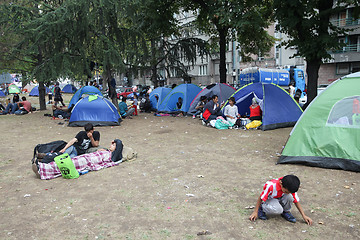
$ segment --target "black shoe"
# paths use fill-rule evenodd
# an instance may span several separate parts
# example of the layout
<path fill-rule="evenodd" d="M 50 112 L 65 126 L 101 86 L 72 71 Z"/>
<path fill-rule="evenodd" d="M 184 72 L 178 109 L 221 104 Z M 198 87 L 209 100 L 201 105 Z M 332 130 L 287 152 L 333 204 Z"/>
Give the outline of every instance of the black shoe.
<path fill-rule="evenodd" d="M 258 211 L 258 218 L 262 220 L 267 220 L 268 219 L 265 212 L 263 210 L 261 206 L 260 207 Z"/>
<path fill-rule="evenodd" d="M 296 218 L 289 212 L 283 212 L 281 215 L 283 218 L 290 222 L 294 223 L 296 222 Z"/>

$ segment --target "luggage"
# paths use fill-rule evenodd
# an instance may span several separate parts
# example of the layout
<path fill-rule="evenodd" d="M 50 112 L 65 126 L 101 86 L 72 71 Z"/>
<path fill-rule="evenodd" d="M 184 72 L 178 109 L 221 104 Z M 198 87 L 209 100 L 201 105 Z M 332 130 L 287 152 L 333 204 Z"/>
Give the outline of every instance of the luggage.
<path fill-rule="evenodd" d="M 65 147 L 67 143 L 66 142 L 62 140 L 57 140 L 59 141 L 54 141 L 49 143 L 41 144 L 36 145 L 34 149 L 34 153 L 32 161 L 32 163 L 34 163 L 37 153 L 45 153 L 58 152 Z"/>

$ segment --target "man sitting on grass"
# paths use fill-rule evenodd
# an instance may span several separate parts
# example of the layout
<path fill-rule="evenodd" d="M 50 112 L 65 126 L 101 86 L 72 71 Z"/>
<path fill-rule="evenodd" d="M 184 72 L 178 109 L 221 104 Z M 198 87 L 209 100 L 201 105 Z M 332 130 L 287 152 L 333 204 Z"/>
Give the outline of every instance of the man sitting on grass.
<path fill-rule="evenodd" d="M 32 112 L 32 107 L 30 102 L 25 99 L 27 98 L 23 96 L 22 99 L 22 101 L 17 103 L 18 107 L 18 110 L 15 111 L 16 116 L 17 115 L 21 115 L 26 114 L 30 112 Z"/>
<path fill-rule="evenodd" d="M 312 224 L 312 219 L 306 216 L 299 202 L 299 199 L 297 193 L 300 183 L 299 178 L 293 175 L 286 175 L 286 176 L 268 181 L 266 183 L 264 186 L 263 191 L 259 197 L 254 210 L 249 219 L 254 222 L 258 218 L 264 220 L 268 219 L 267 215 L 274 214 L 281 214 L 282 217 L 288 221 L 295 223 L 296 221 L 295 217 L 290 213 L 291 203 L 293 202 L 307 224 L 310 225 Z"/>

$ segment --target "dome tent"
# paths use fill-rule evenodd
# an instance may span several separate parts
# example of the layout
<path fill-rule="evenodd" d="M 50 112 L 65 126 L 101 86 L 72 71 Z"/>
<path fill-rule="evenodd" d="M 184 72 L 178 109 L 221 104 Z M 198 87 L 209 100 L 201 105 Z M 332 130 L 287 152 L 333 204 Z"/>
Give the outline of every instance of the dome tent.
<path fill-rule="evenodd" d="M 162 101 L 166 96 L 172 89 L 170 88 L 163 87 L 159 87 L 155 89 L 150 93 L 149 98 L 151 103 L 151 107 L 155 109 L 158 109 L 159 106 Z M 156 97 L 157 95 L 158 99 L 157 101 Z"/>
<path fill-rule="evenodd" d="M 73 84 L 68 84 L 66 85 L 62 88 L 62 91 L 65 93 L 74 93 L 78 90 L 77 89 Z"/>
<path fill-rule="evenodd" d="M 120 125 L 120 116 L 114 104 L 105 98 L 95 95 L 91 95 L 93 96 L 88 96 L 82 99 L 77 102 L 72 110 L 71 115 L 69 122 L 69 127 L 83 126 L 87 123 L 91 123 L 95 126 L 111 126 Z"/>
<path fill-rule="evenodd" d="M 96 95 L 103 96 L 103 95 L 99 89 L 93 86 L 84 86 L 77 90 L 76 92 L 73 96 L 70 101 L 69 106 L 70 107 L 76 104 L 81 98 L 83 94 L 92 95 Z"/>
<path fill-rule="evenodd" d="M 360 172 L 360 150 L 358 142 L 360 134 L 360 71 L 346 76 L 334 82 L 318 95 L 309 105 L 293 129 L 280 157 L 277 163 L 292 163 L 325 168 L 332 168 Z"/>
<path fill-rule="evenodd" d="M 9 94 L 14 94 L 15 93 L 19 94 L 20 93 L 20 89 L 14 84 L 11 84 L 11 86 L 10 84 L 8 88 Z"/>
<path fill-rule="evenodd" d="M 195 108 L 200 100 L 201 95 L 202 96 L 211 97 L 214 95 L 218 95 L 219 103 L 227 101 L 230 96 L 237 90 L 231 86 L 227 84 L 221 83 L 215 83 L 217 84 L 212 84 L 207 86 L 207 87 L 200 91 L 200 92 L 194 99 L 191 104 L 188 112 L 189 114 L 193 114 L 197 111 Z"/>
<path fill-rule="evenodd" d="M 38 88 L 40 87 L 36 86 L 33 88 L 32 89 L 29 94 L 29 96 L 39 96 L 39 92 Z M 46 94 L 50 92 L 50 89 L 47 87 L 45 88 Z"/>
<path fill-rule="evenodd" d="M 172 89 L 172 91 L 171 92 L 167 94 L 163 101 L 161 102 L 159 106 L 158 111 L 163 112 L 170 112 L 179 111 L 186 112 L 189 110 L 190 104 L 192 101 L 201 90 L 201 88 L 193 84 L 182 84 Z M 176 104 L 178 101 L 179 96 L 183 99 L 183 103 L 182 104 L 181 109 L 177 109 Z"/>
<path fill-rule="evenodd" d="M 296 122 L 302 114 L 302 110 L 292 97 L 283 89 L 277 85 L 273 84 L 251 83 L 237 90 L 231 97 L 234 97 L 238 108 L 239 114 L 246 115 L 250 112 L 249 107 L 251 105 L 252 99 L 255 97 L 258 101 L 262 111 L 262 130 L 269 130 L 283 127 L 287 127 L 294 126 Z M 222 109 L 223 111 L 228 102 L 227 100 Z"/>

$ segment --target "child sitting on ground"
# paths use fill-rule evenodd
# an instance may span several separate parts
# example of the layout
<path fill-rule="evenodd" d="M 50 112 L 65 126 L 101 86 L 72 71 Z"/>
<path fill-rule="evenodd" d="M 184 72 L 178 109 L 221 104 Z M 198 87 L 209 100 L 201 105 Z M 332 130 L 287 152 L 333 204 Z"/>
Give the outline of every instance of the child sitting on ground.
<path fill-rule="evenodd" d="M 233 97 L 232 96 L 229 100 L 229 105 L 226 106 L 224 112 L 224 114 L 226 118 L 226 120 L 234 125 L 236 122 L 238 117 L 240 117 L 240 114 L 238 112 L 238 108 L 235 104 L 235 98 Z"/>
<path fill-rule="evenodd" d="M 254 210 L 249 219 L 254 222 L 258 218 L 264 220 L 268 219 L 267 215 L 272 214 L 281 214 L 282 217 L 288 221 L 295 223 L 296 221 L 295 217 L 290 213 L 291 206 L 291 202 L 293 202 L 307 224 L 310 225 L 313 223 L 312 219 L 306 216 L 299 202 L 299 199 L 297 193 L 300 183 L 299 178 L 293 175 L 286 175 L 286 176 L 268 181 L 266 183 L 264 186 L 263 191 L 259 197 Z"/>

